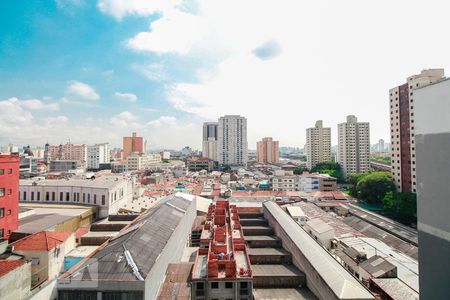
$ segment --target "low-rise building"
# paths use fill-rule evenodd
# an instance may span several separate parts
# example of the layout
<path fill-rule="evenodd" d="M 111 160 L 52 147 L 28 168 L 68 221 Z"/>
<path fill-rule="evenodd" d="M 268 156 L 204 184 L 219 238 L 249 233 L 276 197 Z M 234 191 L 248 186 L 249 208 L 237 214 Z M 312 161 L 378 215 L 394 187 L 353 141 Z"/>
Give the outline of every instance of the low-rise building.
<path fill-rule="evenodd" d="M 51 160 L 49 166 L 49 172 L 67 172 L 73 170 L 79 170 L 79 169 L 83 170 L 84 168 L 81 161 L 77 160 Z"/>
<path fill-rule="evenodd" d="M 322 246 L 328 249 L 330 249 L 331 243 L 331 239 L 335 238 L 335 233 L 333 228 L 325 222 L 318 218 L 314 219 L 312 219 L 306 222 L 305 225 L 304 229 Z"/>
<path fill-rule="evenodd" d="M 304 225 L 309 219 L 303 211 L 299 206 L 293 206 L 289 205 L 285 207 L 288 213 L 295 221 L 301 225 Z"/>
<path fill-rule="evenodd" d="M 272 190 L 275 191 L 284 191 L 288 192 L 292 191 L 296 191 L 296 187 L 298 179 L 298 176 L 293 174 L 293 172 L 291 171 L 277 170 L 276 172 L 275 170 L 275 175 L 272 180 Z"/>
<path fill-rule="evenodd" d="M 24 259 L 10 260 L 2 259 L 0 262 L 0 299 L 10 300 L 21 299 L 25 299 L 29 295 L 31 287 L 31 263 Z"/>
<path fill-rule="evenodd" d="M 147 169 L 153 165 L 160 163 L 161 163 L 161 155 L 158 153 L 141 153 L 133 152 L 128 156 L 127 161 L 127 167 L 128 171 L 131 171 L 143 169 Z"/>
<path fill-rule="evenodd" d="M 299 177 L 298 186 L 298 190 L 308 192 L 314 192 L 319 191 L 324 192 L 333 191 L 337 190 L 337 179 L 327 174 L 309 173 L 304 173 Z"/>
<path fill-rule="evenodd" d="M 203 170 L 212 171 L 214 167 L 214 161 L 210 159 L 205 157 L 199 158 L 196 157 L 194 158 L 187 159 L 187 167 L 189 171 L 191 171 L 195 172 Z"/>
<path fill-rule="evenodd" d="M 24 238 L 13 243 L 8 246 L 13 253 L 23 255 L 26 260 L 31 261 L 31 287 L 33 288 L 40 285 L 44 282 L 53 280 L 63 271 L 65 254 L 75 248 L 75 234 L 68 232 L 55 232 L 43 231 Z"/>
<path fill-rule="evenodd" d="M 39 180 L 30 179 L 24 180 L 20 180 L 20 202 L 66 204 L 89 205 L 99 206 L 99 218 L 106 217 L 110 214 L 116 214 L 121 207 L 132 197 L 132 184 L 130 180 L 113 176 L 103 176 L 97 179 L 71 179 Z"/>

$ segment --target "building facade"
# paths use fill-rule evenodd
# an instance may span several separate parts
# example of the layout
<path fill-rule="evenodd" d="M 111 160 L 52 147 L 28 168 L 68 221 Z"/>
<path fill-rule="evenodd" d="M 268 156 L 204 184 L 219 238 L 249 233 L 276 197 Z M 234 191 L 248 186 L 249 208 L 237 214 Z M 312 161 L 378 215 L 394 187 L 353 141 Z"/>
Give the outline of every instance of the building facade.
<path fill-rule="evenodd" d="M 298 180 L 299 176 L 295 175 L 294 175 L 292 171 L 278 170 L 277 170 L 274 175 L 272 179 L 272 190 L 275 191 L 283 191 L 287 192 L 296 190 L 298 184 Z"/>
<path fill-rule="evenodd" d="M 217 147 L 218 127 L 218 123 L 216 122 L 205 122 L 203 125 L 203 129 L 202 152 L 202 157 L 208 158 L 214 161 L 218 161 L 217 154 Z"/>
<path fill-rule="evenodd" d="M 127 161 L 127 170 L 130 171 L 138 170 L 142 169 L 146 169 L 156 164 L 161 163 L 161 157 L 160 153 L 139 153 L 133 152 L 128 156 Z"/>
<path fill-rule="evenodd" d="M 318 163 L 331 161 L 331 128 L 327 128 L 323 127 L 323 120 L 319 120 L 315 123 L 315 127 L 310 128 L 306 129 L 306 135 L 307 139 L 306 143 L 307 161 L 307 165 L 308 169 L 313 168 Z"/>
<path fill-rule="evenodd" d="M 227 115 L 219 118 L 218 127 L 218 160 L 220 165 L 229 165 L 242 166 L 247 164 L 248 158 L 247 126 L 247 118 L 237 115 Z"/>
<path fill-rule="evenodd" d="M 143 137 L 138 137 L 136 133 L 134 132 L 133 132 L 131 137 L 123 137 L 123 150 L 122 159 L 126 160 L 131 153 L 136 152 L 141 153 L 145 152 L 145 150 L 146 146 Z"/>
<path fill-rule="evenodd" d="M 0 240 L 4 239 L 8 239 L 11 233 L 18 228 L 19 195 L 19 155 L 4 155 L 0 154 Z"/>
<path fill-rule="evenodd" d="M 96 144 L 92 146 L 88 146 L 87 164 L 87 168 L 90 169 L 97 170 L 100 168 L 100 164 L 109 163 L 110 163 L 110 150 L 109 143 L 103 143 L 99 144 Z"/>
<path fill-rule="evenodd" d="M 49 166 L 49 172 L 68 172 L 70 171 L 84 169 L 83 165 L 82 164 L 79 160 L 51 160 Z"/>
<path fill-rule="evenodd" d="M 19 193 L 21 202 L 33 203 L 78 204 L 98 206 L 100 218 L 106 217 L 110 214 L 114 214 L 128 202 L 132 197 L 132 186 L 130 180 L 119 178 L 115 176 L 104 176 L 94 180 L 89 179 L 51 180 L 33 180 L 35 179 L 20 180 L 20 188 Z"/>
<path fill-rule="evenodd" d="M 279 143 L 278 141 L 274 141 L 273 138 L 269 137 L 265 137 L 260 141 L 257 142 L 257 161 L 261 163 L 278 163 L 279 161 Z"/>
<path fill-rule="evenodd" d="M 214 168 L 214 161 L 206 157 L 198 158 L 194 157 L 196 158 L 191 158 L 187 160 L 187 167 L 189 171 L 197 172 L 198 171 L 205 170 L 209 172 L 213 170 Z"/>
<path fill-rule="evenodd" d="M 343 170 L 344 176 L 347 176 L 352 174 L 367 173 L 370 169 L 370 131 L 368 122 L 359 122 L 355 116 L 349 115 L 347 118 L 347 122 L 338 124 L 338 148 L 337 159 Z"/>
<path fill-rule="evenodd" d="M 333 191 L 337 190 L 337 179 L 326 174 L 324 174 L 312 173 L 314 174 L 306 173 L 301 174 L 299 177 L 297 190 L 307 192 L 314 192 L 318 191 L 325 192 Z"/>
<path fill-rule="evenodd" d="M 450 78 L 414 91 L 415 120 L 415 140 L 417 160 L 417 203 L 419 255 L 419 272 L 420 295 L 421 299 L 443 299 L 448 298 L 450 279 L 447 272 L 450 268 L 450 257 L 447 252 L 450 247 L 450 223 L 448 219 L 450 212 L 450 205 L 448 198 L 450 187 L 448 181 L 450 170 Z"/>
<path fill-rule="evenodd" d="M 423 70 L 420 74 L 411 76 L 407 80 L 407 82 L 389 90 L 390 105 L 390 118 L 391 140 L 391 170 L 395 186 L 398 191 L 407 192 L 416 192 L 417 189 L 416 174 L 415 142 L 414 137 L 415 132 L 414 99 L 414 94 L 416 89 L 441 81 L 445 78 L 443 69 L 431 69 L 427 70 Z"/>

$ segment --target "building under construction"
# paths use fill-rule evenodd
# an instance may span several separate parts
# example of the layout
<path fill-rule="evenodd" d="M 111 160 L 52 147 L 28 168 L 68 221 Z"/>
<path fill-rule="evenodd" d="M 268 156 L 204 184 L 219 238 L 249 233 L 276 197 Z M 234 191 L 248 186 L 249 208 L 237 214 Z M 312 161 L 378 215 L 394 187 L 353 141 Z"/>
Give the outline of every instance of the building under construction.
<path fill-rule="evenodd" d="M 237 299 L 246 300 L 253 299 L 252 290 L 252 270 L 243 234 L 236 205 L 230 205 L 228 201 L 219 200 L 214 205 L 210 205 L 200 239 L 200 243 L 192 273 L 192 299 Z"/>

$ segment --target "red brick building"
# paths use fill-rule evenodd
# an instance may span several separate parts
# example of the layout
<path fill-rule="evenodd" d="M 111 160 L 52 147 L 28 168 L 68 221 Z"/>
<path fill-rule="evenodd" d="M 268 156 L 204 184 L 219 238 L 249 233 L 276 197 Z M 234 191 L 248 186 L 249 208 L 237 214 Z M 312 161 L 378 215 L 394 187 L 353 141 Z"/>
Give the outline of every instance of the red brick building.
<path fill-rule="evenodd" d="M 4 155 L 0 154 L 0 239 L 8 239 L 11 233 L 18 228 L 19 192 L 19 155 Z"/>

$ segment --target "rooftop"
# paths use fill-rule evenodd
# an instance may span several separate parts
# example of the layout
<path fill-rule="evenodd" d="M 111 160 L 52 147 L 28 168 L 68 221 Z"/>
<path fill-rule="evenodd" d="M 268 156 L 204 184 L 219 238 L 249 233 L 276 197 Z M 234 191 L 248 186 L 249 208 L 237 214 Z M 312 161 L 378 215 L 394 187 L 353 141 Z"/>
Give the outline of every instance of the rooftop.
<path fill-rule="evenodd" d="M 70 280 L 135 281 L 142 281 L 150 272 L 172 234 L 185 214 L 184 212 L 190 207 L 192 200 L 188 195 L 181 193 L 166 197 L 153 207 L 134 220 L 131 224 L 120 231 L 118 235 L 108 241 L 95 252 L 78 265 L 77 269 L 72 270 L 64 275 L 63 278 L 70 278 Z M 131 268 L 129 261 L 132 261 L 136 268 Z"/>
<path fill-rule="evenodd" d="M 15 242 L 9 245 L 15 249 L 12 251 L 49 251 L 53 249 L 66 241 L 70 237 L 72 233 L 68 232 L 56 232 L 42 231 L 44 232 L 39 232 L 26 237 Z"/>
<path fill-rule="evenodd" d="M 4 276 L 5 275 L 15 269 L 25 264 L 26 262 L 26 260 L 0 260 L 0 277 Z"/>
<path fill-rule="evenodd" d="M 66 186 L 75 187 L 104 188 L 111 189 L 118 185 L 122 183 L 126 180 L 120 177 L 112 176 L 103 176 L 96 179 L 43 179 L 39 180 L 31 179 L 20 179 L 20 186 L 30 186 L 34 185 L 43 186 L 53 186 L 62 187 Z"/>

